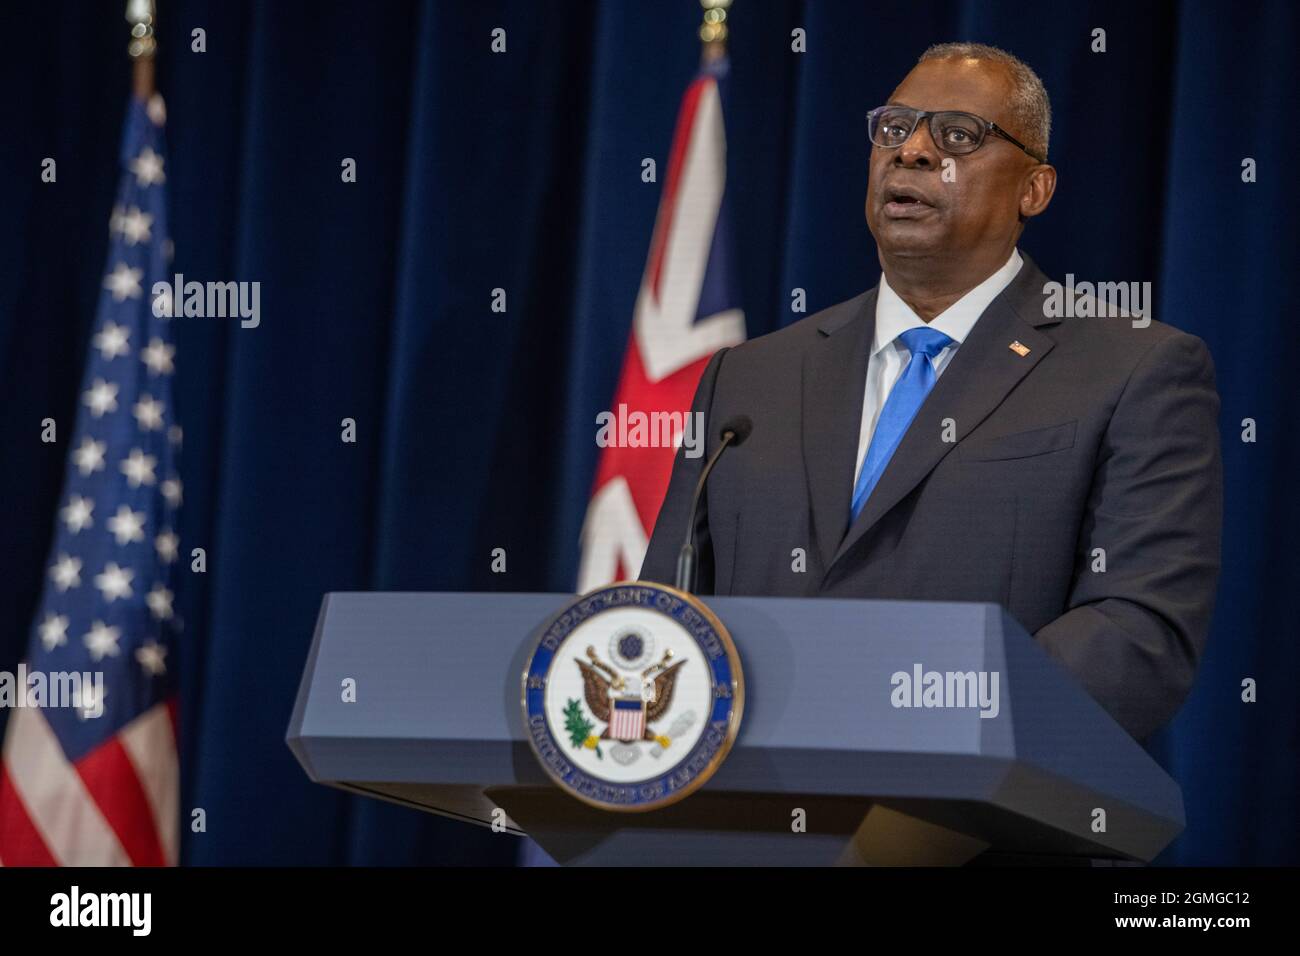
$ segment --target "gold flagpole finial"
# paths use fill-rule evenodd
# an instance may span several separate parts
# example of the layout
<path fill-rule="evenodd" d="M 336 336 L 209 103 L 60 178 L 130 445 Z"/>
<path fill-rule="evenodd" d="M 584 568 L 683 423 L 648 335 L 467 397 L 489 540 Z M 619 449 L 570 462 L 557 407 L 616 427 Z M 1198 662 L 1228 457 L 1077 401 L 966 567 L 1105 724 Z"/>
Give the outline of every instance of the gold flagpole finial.
<path fill-rule="evenodd" d="M 128 52 L 133 62 L 133 93 L 139 99 L 148 103 L 155 93 L 154 76 L 154 58 L 156 51 L 155 29 L 156 13 L 154 0 L 128 0 L 126 7 L 126 19 L 131 25 L 131 39 L 128 45 Z"/>
<path fill-rule="evenodd" d="M 152 58 L 156 50 L 156 43 L 154 35 L 155 7 L 153 0 L 128 0 L 126 7 L 126 19 L 131 25 L 131 39 L 127 49 L 132 60 L 138 60 Z"/>
<path fill-rule="evenodd" d="M 728 33 L 727 16 L 733 0 L 700 0 L 704 13 L 699 35 L 703 45 L 703 56 L 706 62 L 719 58 L 725 54 Z"/>

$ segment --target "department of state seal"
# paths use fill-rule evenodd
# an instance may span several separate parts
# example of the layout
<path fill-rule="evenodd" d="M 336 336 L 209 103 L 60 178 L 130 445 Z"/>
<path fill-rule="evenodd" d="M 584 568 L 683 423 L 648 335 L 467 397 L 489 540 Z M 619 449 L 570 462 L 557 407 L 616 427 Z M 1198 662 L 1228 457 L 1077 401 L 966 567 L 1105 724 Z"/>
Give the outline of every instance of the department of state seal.
<path fill-rule="evenodd" d="M 677 589 L 651 582 L 627 582 L 603 587 L 576 598 L 543 627 L 523 679 L 523 709 L 529 741 L 546 772 L 561 786 L 583 802 L 614 811 L 645 811 L 675 803 L 703 785 L 721 764 L 736 737 L 743 710 L 744 685 L 739 659 L 727 629 L 700 600 Z"/>

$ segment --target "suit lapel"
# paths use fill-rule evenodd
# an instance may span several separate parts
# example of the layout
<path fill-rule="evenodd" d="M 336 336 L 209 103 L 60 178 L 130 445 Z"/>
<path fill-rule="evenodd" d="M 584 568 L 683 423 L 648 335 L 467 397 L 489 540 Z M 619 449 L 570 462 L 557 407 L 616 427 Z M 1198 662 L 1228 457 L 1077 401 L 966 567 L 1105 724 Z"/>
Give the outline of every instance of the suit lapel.
<path fill-rule="evenodd" d="M 1023 267 L 1011 284 L 989 305 L 945 369 L 904 436 L 860 514 L 837 547 L 827 569 L 853 547 L 889 511 L 924 480 L 957 443 L 979 425 L 1054 346 L 1053 340 L 1035 327 L 1059 321 L 1044 317 L 1041 302 L 1046 278 L 1026 256 Z M 953 420 L 954 441 L 943 441 L 946 419 Z M 1027 349 L 1024 355 L 1010 347 L 1013 342 Z M 857 462 L 849 465 L 850 475 Z"/>
<path fill-rule="evenodd" d="M 819 339 L 805 354 L 802 372 L 803 453 L 810 493 L 813 526 L 823 568 L 827 568 L 847 528 L 859 436 L 862 404 L 870 345 L 874 336 L 876 289 L 860 297 L 859 304 L 829 315 L 819 327 Z"/>

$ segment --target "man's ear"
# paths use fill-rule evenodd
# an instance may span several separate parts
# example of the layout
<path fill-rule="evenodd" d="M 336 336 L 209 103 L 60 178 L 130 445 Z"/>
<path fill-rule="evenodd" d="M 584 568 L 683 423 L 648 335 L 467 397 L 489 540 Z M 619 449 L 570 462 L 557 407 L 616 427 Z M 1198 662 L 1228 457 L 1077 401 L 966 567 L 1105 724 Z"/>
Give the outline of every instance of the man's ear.
<path fill-rule="evenodd" d="M 1038 164 L 1029 171 L 1020 199 L 1019 214 L 1022 222 L 1045 211 L 1055 192 L 1057 175 L 1055 167 L 1045 164 Z"/>

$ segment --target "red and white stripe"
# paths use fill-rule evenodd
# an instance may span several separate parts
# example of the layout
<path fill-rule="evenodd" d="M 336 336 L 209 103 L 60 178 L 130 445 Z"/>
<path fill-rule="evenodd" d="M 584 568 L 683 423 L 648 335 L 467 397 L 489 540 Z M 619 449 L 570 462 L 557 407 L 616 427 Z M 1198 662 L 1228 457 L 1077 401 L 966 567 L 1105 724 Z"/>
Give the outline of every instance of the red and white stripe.
<path fill-rule="evenodd" d="M 679 112 L 666 179 L 619 384 L 612 408 L 657 412 L 687 412 L 707 361 L 717 349 L 740 343 L 745 337 L 743 313 L 737 308 L 695 320 L 725 184 L 726 143 L 721 100 L 715 77 L 703 73 L 689 86 Z M 583 530 L 578 589 L 582 592 L 638 573 L 671 475 L 675 448 L 628 448 L 611 446 L 603 449 Z"/>
<path fill-rule="evenodd" d="M 645 708 L 643 703 L 638 699 L 636 708 L 612 708 L 611 720 L 609 726 L 609 733 L 612 738 L 621 741 L 640 741 L 645 729 Z"/>
<path fill-rule="evenodd" d="M 0 762 L 0 866 L 145 866 L 176 865 L 179 847 L 179 778 L 175 704 L 162 703 L 146 711 L 89 754 L 71 763 L 39 708 L 21 708 L 11 711 Z"/>

